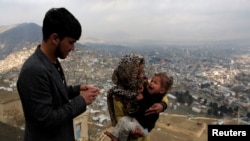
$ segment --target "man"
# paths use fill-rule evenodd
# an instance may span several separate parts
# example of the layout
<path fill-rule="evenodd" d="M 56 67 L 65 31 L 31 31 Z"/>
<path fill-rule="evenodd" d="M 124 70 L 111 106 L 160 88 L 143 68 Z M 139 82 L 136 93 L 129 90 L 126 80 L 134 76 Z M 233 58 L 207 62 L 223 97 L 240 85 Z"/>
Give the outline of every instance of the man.
<path fill-rule="evenodd" d="M 65 79 L 64 73 L 58 58 L 65 59 L 71 50 L 74 50 L 74 45 L 81 35 L 81 26 L 78 20 L 65 8 L 51 8 L 46 14 L 43 20 L 42 33 L 43 31 L 43 39 L 41 44 L 37 46 L 35 51 L 25 62 L 22 67 L 17 83 L 17 89 L 22 103 L 25 119 L 25 141 L 75 141 L 73 123 L 73 118 L 86 111 L 86 107 L 94 101 L 99 92 L 99 88 L 89 85 L 67 86 Z"/>

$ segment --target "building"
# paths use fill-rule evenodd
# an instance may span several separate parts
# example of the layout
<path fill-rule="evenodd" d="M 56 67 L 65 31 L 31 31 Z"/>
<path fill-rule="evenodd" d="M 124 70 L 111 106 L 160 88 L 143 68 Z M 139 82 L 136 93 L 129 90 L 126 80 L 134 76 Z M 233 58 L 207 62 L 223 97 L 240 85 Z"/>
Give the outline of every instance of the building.
<path fill-rule="evenodd" d="M 87 111 L 83 113 L 75 118 L 74 117 L 73 123 L 74 121 L 74 129 L 75 137 L 77 141 L 79 140 L 80 141 L 87 141 L 89 137 L 88 136 L 88 125 L 89 111 L 88 113 Z"/>
<path fill-rule="evenodd" d="M 176 96 L 172 95 L 174 94 L 169 94 L 168 92 L 167 97 L 171 99 L 176 100 Z"/>
<path fill-rule="evenodd" d="M 201 109 L 200 109 L 196 107 L 192 107 L 192 111 L 199 113 L 201 113 Z"/>

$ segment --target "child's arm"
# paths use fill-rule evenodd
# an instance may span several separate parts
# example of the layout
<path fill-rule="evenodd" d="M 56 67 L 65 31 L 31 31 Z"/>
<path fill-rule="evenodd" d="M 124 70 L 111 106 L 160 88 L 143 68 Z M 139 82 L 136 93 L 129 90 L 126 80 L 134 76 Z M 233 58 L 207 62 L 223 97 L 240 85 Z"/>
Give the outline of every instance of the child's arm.
<path fill-rule="evenodd" d="M 165 95 L 160 103 L 155 103 L 147 110 L 146 111 L 146 115 L 145 113 L 146 116 L 151 114 L 160 113 L 166 110 L 167 108 L 168 99 Z"/>

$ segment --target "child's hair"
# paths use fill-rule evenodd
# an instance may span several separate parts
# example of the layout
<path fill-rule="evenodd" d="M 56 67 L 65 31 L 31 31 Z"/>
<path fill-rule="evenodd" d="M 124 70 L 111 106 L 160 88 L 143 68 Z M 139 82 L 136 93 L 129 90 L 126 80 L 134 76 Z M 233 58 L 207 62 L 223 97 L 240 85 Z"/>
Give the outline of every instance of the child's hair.
<path fill-rule="evenodd" d="M 156 76 L 160 78 L 161 80 L 161 87 L 165 89 L 166 91 L 166 93 L 170 90 L 173 84 L 173 77 L 172 76 L 168 76 L 165 72 L 158 72 L 160 73 L 155 73 L 154 76 Z"/>

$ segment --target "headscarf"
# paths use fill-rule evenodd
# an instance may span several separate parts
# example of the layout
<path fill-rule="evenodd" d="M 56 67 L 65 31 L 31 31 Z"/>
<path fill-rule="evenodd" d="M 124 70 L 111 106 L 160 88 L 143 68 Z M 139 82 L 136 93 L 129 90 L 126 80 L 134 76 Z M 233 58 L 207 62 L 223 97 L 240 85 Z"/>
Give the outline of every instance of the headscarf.
<path fill-rule="evenodd" d="M 116 122 L 117 122 L 115 117 L 113 99 L 116 96 L 121 98 L 122 102 L 126 108 L 126 112 L 131 113 L 135 112 L 138 108 L 135 101 L 133 101 L 137 95 L 138 86 L 143 84 L 143 80 L 138 78 L 138 74 L 139 66 L 145 64 L 144 58 L 142 56 L 131 53 L 122 57 L 118 65 L 114 70 L 113 74 L 112 75 L 112 82 L 116 85 L 108 91 L 107 102 L 111 120 L 112 121 L 112 125 L 115 126 Z"/>
<path fill-rule="evenodd" d="M 142 80 L 140 80 L 137 78 L 138 74 L 138 69 L 141 64 L 144 65 L 145 62 L 143 57 L 142 56 L 131 53 L 130 54 L 126 54 L 126 55 L 122 57 L 117 67 L 114 71 L 112 77 L 112 82 L 117 86 L 125 90 L 129 90 L 133 91 L 138 89 L 138 85 L 140 84 Z"/>

